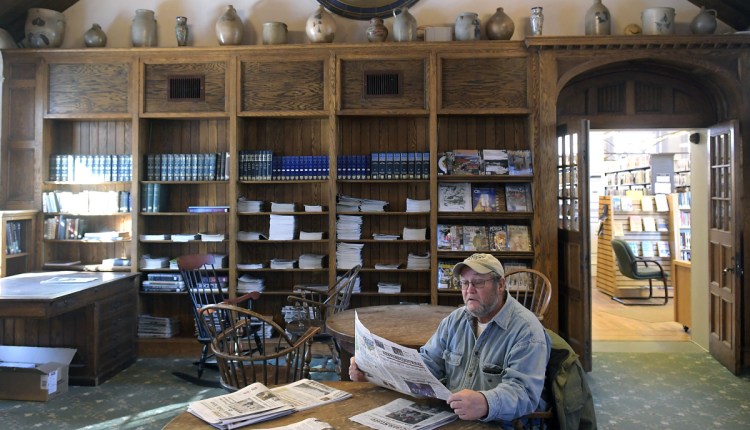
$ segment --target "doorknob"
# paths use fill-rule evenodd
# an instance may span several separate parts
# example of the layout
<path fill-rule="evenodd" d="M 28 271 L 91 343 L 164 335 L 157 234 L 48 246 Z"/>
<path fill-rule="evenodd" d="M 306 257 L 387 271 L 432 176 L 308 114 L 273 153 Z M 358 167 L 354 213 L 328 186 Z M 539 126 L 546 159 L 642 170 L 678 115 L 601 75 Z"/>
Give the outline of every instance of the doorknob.
<path fill-rule="evenodd" d="M 723 269 L 723 273 L 734 272 L 735 269 L 731 267 L 728 267 Z"/>

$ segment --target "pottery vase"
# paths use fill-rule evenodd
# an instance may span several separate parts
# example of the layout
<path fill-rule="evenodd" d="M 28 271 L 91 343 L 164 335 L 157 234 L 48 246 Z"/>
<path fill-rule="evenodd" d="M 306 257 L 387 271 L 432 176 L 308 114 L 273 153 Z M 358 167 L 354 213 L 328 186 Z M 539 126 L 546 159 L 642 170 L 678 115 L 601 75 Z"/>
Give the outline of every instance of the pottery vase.
<path fill-rule="evenodd" d="M 27 46 L 31 48 L 56 48 L 61 46 L 64 38 L 65 28 L 65 19 L 63 14 L 53 10 L 41 8 L 32 8 L 28 10 L 27 19 L 25 25 L 25 31 Z"/>
<path fill-rule="evenodd" d="M 641 16 L 642 22 L 642 30 L 644 35 L 665 35 L 674 34 L 674 29 L 675 9 L 670 7 L 656 7 L 652 8 L 643 9 Z"/>
<path fill-rule="evenodd" d="M 459 41 L 467 41 L 480 40 L 481 36 L 480 20 L 479 19 L 477 13 L 469 12 L 465 12 L 460 14 L 459 14 L 456 20 L 454 29 L 455 39 Z"/>
<path fill-rule="evenodd" d="M 263 24 L 262 33 L 262 38 L 263 44 L 267 45 L 286 44 L 288 35 L 288 29 L 286 24 L 282 22 L 267 22 Z"/>
<path fill-rule="evenodd" d="M 593 4 L 587 11 L 585 17 L 585 35 L 611 35 L 611 17 L 608 8 L 602 4 L 602 0 L 594 0 Z"/>
<path fill-rule="evenodd" d="M 712 34 L 716 31 L 717 25 L 717 11 L 712 9 L 705 9 L 705 7 L 701 7 L 699 14 L 694 17 L 690 24 L 691 33 L 696 34 Z"/>
<path fill-rule="evenodd" d="M 493 40 L 510 40 L 515 30 L 515 26 L 513 21 L 504 11 L 502 7 L 499 7 L 493 15 L 488 20 L 485 28 L 488 39 Z"/>
<path fill-rule="evenodd" d="M 543 7 L 532 7 L 531 10 L 530 20 L 531 30 L 531 36 L 541 36 L 543 31 L 543 20 L 544 22 Z"/>
<path fill-rule="evenodd" d="M 138 9 L 132 22 L 131 29 L 131 42 L 133 47 L 152 47 L 157 46 L 157 23 L 154 17 L 154 11 L 145 9 Z"/>
<path fill-rule="evenodd" d="M 105 47 L 107 42 L 107 37 L 104 31 L 102 30 L 100 25 L 95 23 L 90 29 L 85 32 L 83 37 L 84 41 L 86 47 Z"/>
<path fill-rule="evenodd" d="M 384 42 L 387 38 L 388 34 L 388 30 L 384 24 L 383 19 L 376 17 L 370 18 L 370 24 L 366 31 L 367 38 L 369 42 Z"/>
<path fill-rule="evenodd" d="M 334 38 L 336 28 L 336 24 L 331 14 L 326 11 L 322 6 L 319 6 L 315 12 L 307 19 L 305 28 L 308 39 L 314 43 L 331 43 Z"/>
<path fill-rule="evenodd" d="M 187 17 L 182 16 L 178 16 L 176 19 L 175 34 L 178 47 L 179 46 L 187 46 L 189 31 L 187 24 Z"/>
<path fill-rule="evenodd" d="M 220 45 L 239 45 L 242 40 L 244 28 L 243 23 L 233 6 L 229 5 L 224 12 L 218 19 L 215 25 L 215 30 L 218 41 Z"/>
<path fill-rule="evenodd" d="M 407 6 L 401 7 L 393 10 L 394 21 L 393 24 L 393 33 L 392 37 L 394 41 L 399 42 L 417 41 L 417 22 L 415 17 L 409 12 Z"/>

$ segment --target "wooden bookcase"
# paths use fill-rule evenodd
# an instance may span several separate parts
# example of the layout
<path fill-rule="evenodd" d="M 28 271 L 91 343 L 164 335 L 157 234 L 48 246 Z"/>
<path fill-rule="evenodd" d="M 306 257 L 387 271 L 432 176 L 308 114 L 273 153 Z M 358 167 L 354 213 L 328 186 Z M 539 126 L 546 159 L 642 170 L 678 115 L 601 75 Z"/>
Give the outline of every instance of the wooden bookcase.
<path fill-rule="evenodd" d="M 39 265 L 38 258 L 38 222 L 39 212 L 35 210 L 9 210 L 0 212 L 0 227 L 2 234 L 0 245 L 2 252 L 0 259 L 0 277 L 4 277 L 37 270 Z"/>
<path fill-rule="evenodd" d="M 673 213 L 675 201 L 670 194 L 667 199 L 669 212 L 643 211 L 640 199 L 632 199 L 632 210 L 624 210 L 612 202 L 618 196 L 599 196 L 599 214 L 606 212 L 608 216 L 604 220 L 598 237 L 597 270 L 597 278 L 596 285 L 598 289 L 613 297 L 639 297 L 648 295 L 648 282 L 629 279 L 620 273 L 611 243 L 612 239 L 616 238 L 636 243 L 641 247 L 644 242 L 667 242 L 670 249 L 669 256 L 658 255 L 646 257 L 658 261 L 667 273 L 671 275 L 673 254 L 675 249 L 672 233 L 674 230 Z M 667 226 L 660 231 L 632 231 L 630 224 L 635 219 L 642 223 L 644 217 L 654 217 L 658 230 L 659 220 L 663 220 Z M 654 296 L 659 297 L 662 293 L 657 290 L 660 284 L 654 283 Z M 668 277 L 668 286 L 671 296 L 672 277 Z M 638 255 L 642 256 L 642 247 Z M 658 245 L 653 247 L 658 250 Z"/>

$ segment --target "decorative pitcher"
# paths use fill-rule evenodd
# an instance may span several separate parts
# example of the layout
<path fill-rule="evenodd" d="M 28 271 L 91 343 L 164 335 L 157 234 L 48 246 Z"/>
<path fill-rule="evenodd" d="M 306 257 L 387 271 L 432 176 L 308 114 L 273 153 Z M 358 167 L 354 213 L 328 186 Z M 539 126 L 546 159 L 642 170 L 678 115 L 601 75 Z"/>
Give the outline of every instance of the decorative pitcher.
<path fill-rule="evenodd" d="M 602 0 L 594 0 L 594 4 L 589 8 L 585 16 L 585 35 L 611 35 L 611 20 L 610 13 L 607 7 L 602 4 Z"/>
<path fill-rule="evenodd" d="M 665 35 L 674 34 L 674 27 L 675 9 L 670 7 L 655 7 L 642 10 L 642 31 L 644 35 Z"/>
<path fill-rule="evenodd" d="M 61 46 L 63 41 L 65 30 L 65 19 L 63 14 L 53 10 L 41 8 L 32 8 L 28 10 L 25 26 L 25 31 L 28 47 L 33 48 L 56 48 Z"/>
<path fill-rule="evenodd" d="M 133 47 L 152 47 L 157 46 L 157 23 L 155 19 L 153 10 L 141 9 L 137 9 L 131 27 L 131 42 Z"/>
<path fill-rule="evenodd" d="M 459 41 L 465 41 L 480 40 L 481 36 L 480 20 L 477 13 L 471 12 L 465 12 L 458 15 L 456 21 L 454 30 L 455 34 L 455 39 Z"/>
<path fill-rule="evenodd" d="M 404 6 L 399 8 L 395 8 L 393 11 L 394 20 L 393 25 L 393 40 L 397 42 L 405 42 L 417 40 L 417 22 L 415 17 L 409 12 L 407 7 Z"/>
<path fill-rule="evenodd" d="M 235 8 L 230 4 L 218 19 L 215 25 L 215 32 L 220 45 L 239 45 L 242 40 L 244 27 L 242 21 L 236 12 Z"/>

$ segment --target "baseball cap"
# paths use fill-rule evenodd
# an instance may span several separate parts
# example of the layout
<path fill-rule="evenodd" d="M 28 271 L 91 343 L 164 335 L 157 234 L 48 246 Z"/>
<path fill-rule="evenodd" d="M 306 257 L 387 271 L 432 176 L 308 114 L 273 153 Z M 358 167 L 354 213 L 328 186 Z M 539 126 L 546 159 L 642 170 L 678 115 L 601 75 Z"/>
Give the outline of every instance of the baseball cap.
<path fill-rule="evenodd" d="M 464 267 L 468 267 L 480 274 L 494 273 L 501 277 L 504 277 L 504 269 L 501 263 L 493 255 L 484 253 L 475 253 L 468 257 L 463 261 L 455 265 L 453 269 L 453 276 L 457 278 Z"/>

